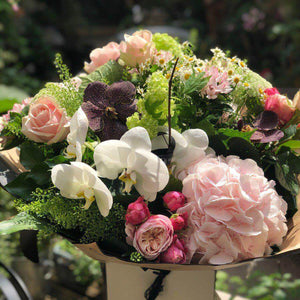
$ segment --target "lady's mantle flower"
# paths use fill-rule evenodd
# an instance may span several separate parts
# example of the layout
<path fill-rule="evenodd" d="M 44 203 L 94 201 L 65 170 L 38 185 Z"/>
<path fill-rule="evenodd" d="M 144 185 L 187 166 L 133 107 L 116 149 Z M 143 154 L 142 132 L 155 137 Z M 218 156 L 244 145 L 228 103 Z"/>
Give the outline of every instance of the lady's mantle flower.
<path fill-rule="evenodd" d="M 84 198 L 86 202 L 83 208 L 87 210 L 95 199 L 101 214 L 105 217 L 109 214 L 109 211 L 112 206 L 113 198 L 110 192 L 106 186 L 97 176 L 97 172 L 87 164 L 80 162 L 71 162 L 71 165 L 65 164 L 61 164 L 57 165 L 52 169 L 51 176 L 52 181 L 55 186 L 59 189 L 62 196 L 71 199 L 79 199 Z"/>
<path fill-rule="evenodd" d="M 145 200 L 151 201 L 155 200 L 157 192 L 161 190 L 167 185 L 169 178 L 168 168 L 161 159 L 151 152 L 151 142 L 146 129 L 139 127 L 135 127 L 124 134 L 120 140 L 109 140 L 101 143 L 95 148 L 94 155 L 94 159 L 99 176 L 111 179 L 115 179 L 119 177 L 120 180 L 125 182 L 125 191 L 129 193 L 133 184 L 136 189 Z"/>
<path fill-rule="evenodd" d="M 85 114 L 81 108 L 79 108 L 73 116 L 70 122 L 70 132 L 67 137 L 67 142 L 68 140 L 69 145 L 66 150 L 66 157 L 69 158 L 76 158 L 76 161 L 81 161 L 82 159 L 82 147 L 86 139 L 86 137 L 88 129 L 88 120 Z"/>
<path fill-rule="evenodd" d="M 118 139 L 127 131 L 126 118 L 132 115 L 137 109 L 135 97 L 136 93 L 135 86 L 130 82 L 117 82 L 109 86 L 101 82 L 94 82 L 89 84 L 84 93 L 84 103 L 82 104 L 82 108 L 86 115 L 89 121 L 89 125 L 92 130 L 95 131 L 102 141 L 110 139 Z"/>

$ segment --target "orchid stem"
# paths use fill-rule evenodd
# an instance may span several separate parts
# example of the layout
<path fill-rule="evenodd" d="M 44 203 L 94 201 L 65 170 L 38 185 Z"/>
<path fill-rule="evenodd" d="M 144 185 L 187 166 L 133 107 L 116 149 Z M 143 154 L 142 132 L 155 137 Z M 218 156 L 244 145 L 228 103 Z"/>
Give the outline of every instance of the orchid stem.
<path fill-rule="evenodd" d="M 178 56 L 177 58 L 174 65 L 169 81 L 168 99 L 168 128 L 169 134 L 168 132 L 169 138 L 169 148 L 171 144 L 171 100 L 172 86 L 172 82 L 176 68 L 179 58 Z"/>

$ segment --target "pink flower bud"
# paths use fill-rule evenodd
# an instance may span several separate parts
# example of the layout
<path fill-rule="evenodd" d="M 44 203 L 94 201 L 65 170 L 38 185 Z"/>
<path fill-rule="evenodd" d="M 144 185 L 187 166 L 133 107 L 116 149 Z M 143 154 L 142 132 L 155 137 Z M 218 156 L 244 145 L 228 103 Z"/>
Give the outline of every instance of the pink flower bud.
<path fill-rule="evenodd" d="M 185 220 L 182 215 L 177 214 L 173 214 L 175 215 L 172 215 L 170 219 L 174 229 L 174 231 L 178 231 L 184 228 L 186 224 Z"/>
<path fill-rule="evenodd" d="M 276 94 L 280 94 L 278 90 L 276 89 L 278 88 L 268 88 L 264 90 L 264 93 L 269 96 L 275 95 Z"/>
<path fill-rule="evenodd" d="M 173 212 L 175 212 L 178 208 L 182 207 L 186 203 L 186 199 L 184 195 L 181 193 L 176 191 L 173 191 L 166 193 L 163 198 L 164 201 L 167 207 Z"/>
<path fill-rule="evenodd" d="M 136 201 L 128 205 L 127 212 L 125 216 L 127 222 L 133 225 L 137 225 L 140 224 L 148 219 L 150 215 L 150 212 L 147 205 L 144 201 L 144 199 L 143 197 L 139 197 Z"/>
<path fill-rule="evenodd" d="M 160 262 L 165 263 L 171 263 L 182 264 L 186 262 L 186 252 L 183 241 L 179 240 L 177 237 L 177 235 L 174 235 L 174 238 L 172 243 L 170 247 L 164 252 L 160 255 Z"/>

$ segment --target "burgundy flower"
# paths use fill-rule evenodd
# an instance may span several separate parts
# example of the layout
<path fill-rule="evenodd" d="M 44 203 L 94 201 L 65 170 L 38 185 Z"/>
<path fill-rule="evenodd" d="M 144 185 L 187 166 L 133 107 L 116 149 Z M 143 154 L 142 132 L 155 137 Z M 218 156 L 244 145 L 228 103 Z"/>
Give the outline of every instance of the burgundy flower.
<path fill-rule="evenodd" d="M 132 115 L 137 109 L 135 97 L 136 93 L 135 87 L 131 82 L 125 81 L 123 82 L 116 82 L 109 86 L 101 82 L 94 82 L 89 84 L 85 90 L 84 93 L 82 108 L 86 115 L 89 121 L 89 125 L 92 130 L 95 131 L 102 141 L 110 139 L 118 139 L 127 131 L 126 118 Z"/>

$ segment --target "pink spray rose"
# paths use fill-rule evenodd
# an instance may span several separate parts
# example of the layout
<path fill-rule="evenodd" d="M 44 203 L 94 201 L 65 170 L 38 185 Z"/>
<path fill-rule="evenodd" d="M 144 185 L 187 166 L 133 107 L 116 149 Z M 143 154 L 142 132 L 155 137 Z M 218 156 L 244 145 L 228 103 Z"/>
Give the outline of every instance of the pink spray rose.
<path fill-rule="evenodd" d="M 183 264 L 186 262 L 186 251 L 184 246 L 184 242 L 178 239 L 176 235 L 174 235 L 173 243 L 171 245 L 167 250 L 160 255 L 160 262 L 164 263 Z"/>
<path fill-rule="evenodd" d="M 10 112 L 12 112 L 21 113 L 25 106 L 29 105 L 32 100 L 32 98 L 27 98 L 23 100 L 21 104 L 17 103 L 14 104 L 12 109 L 7 112 L 8 113 L 2 116 L 2 117 L 4 121 L 6 123 L 10 121 Z"/>
<path fill-rule="evenodd" d="M 147 30 L 141 30 L 134 33 L 130 37 L 130 35 L 125 34 L 125 41 L 120 42 L 120 58 L 124 63 L 126 65 L 131 67 L 135 67 L 139 64 L 144 63 L 148 59 L 152 59 L 155 52 L 155 49 L 152 42 L 152 33 Z"/>
<path fill-rule="evenodd" d="M 281 124 L 286 124 L 292 117 L 295 111 L 295 107 L 293 105 L 292 101 L 287 98 L 287 97 L 280 94 L 275 94 L 267 97 L 265 103 L 264 109 L 267 110 L 275 112 L 278 116 L 279 120 Z"/>
<path fill-rule="evenodd" d="M 267 96 L 271 96 L 276 94 L 280 94 L 278 90 L 276 89 L 278 88 L 268 88 L 264 90 L 264 92 Z"/>
<path fill-rule="evenodd" d="M 183 181 L 183 192 L 187 198 L 187 204 L 176 212 L 179 213 L 188 212 L 188 228 L 185 241 L 188 249 L 187 260 L 199 263 L 224 264 L 261 256 L 265 254 L 270 254 L 270 246 L 275 245 L 280 246 L 287 231 L 285 215 L 287 210 L 287 204 L 276 192 L 273 181 L 269 181 L 264 176 L 263 170 L 257 166 L 256 162 L 250 159 L 243 160 L 235 156 L 224 157 L 205 158 L 188 169 L 188 175 Z"/>
<path fill-rule="evenodd" d="M 149 219 L 141 225 L 138 228 L 135 232 L 133 243 L 134 248 L 142 255 L 147 259 L 151 260 L 155 259 L 170 246 L 173 240 L 173 236 L 174 232 L 172 224 L 169 218 L 163 215 L 154 215 L 149 217 Z"/>
<path fill-rule="evenodd" d="M 170 219 L 172 223 L 174 230 L 174 231 L 178 231 L 183 229 L 186 225 L 186 221 L 185 221 L 184 217 L 178 214 L 173 214 L 175 215 L 172 215 Z"/>
<path fill-rule="evenodd" d="M 127 212 L 125 216 L 126 220 L 126 222 L 132 224 L 132 225 L 136 225 L 140 224 L 148 219 L 150 215 L 150 212 L 147 205 L 144 201 L 144 199 L 143 197 L 139 197 L 135 202 L 131 203 L 128 205 Z"/>
<path fill-rule="evenodd" d="M 97 48 L 93 50 L 90 54 L 90 58 L 91 62 L 89 63 L 85 62 L 84 66 L 84 70 L 88 73 L 91 73 L 101 66 L 108 62 L 110 60 L 116 60 L 119 58 L 120 54 L 120 45 L 114 42 L 110 42 L 105 46 L 101 48 Z"/>
<path fill-rule="evenodd" d="M 69 132 L 69 119 L 66 114 L 65 110 L 60 108 L 53 98 L 49 96 L 40 96 L 35 102 L 31 104 L 28 115 L 22 119 L 22 131 L 26 137 L 30 138 L 29 139 L 39 143 L 47 143 L 48 145 L 62 141 L 65 139 Z"/>
<path fill-rule="evenodd" d="M 169 209 L 173 212 L 174 212 L 185 204 L 186 200 L 185 196 L 180 192 L 175 191 L 171 191 L 171 192 L 166 193 L 163 197 L 164 202 L 168 208 Z"/>

